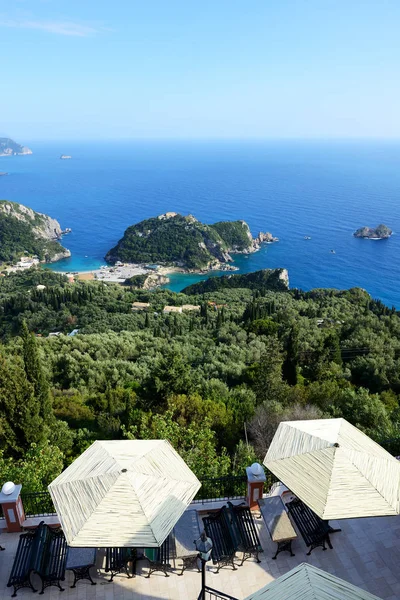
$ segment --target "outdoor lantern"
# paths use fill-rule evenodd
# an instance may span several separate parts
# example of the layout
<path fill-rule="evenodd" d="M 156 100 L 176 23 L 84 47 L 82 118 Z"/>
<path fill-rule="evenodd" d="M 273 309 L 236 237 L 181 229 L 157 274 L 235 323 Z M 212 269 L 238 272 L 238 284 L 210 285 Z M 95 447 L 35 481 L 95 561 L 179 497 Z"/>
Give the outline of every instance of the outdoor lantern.
<path fill-rule="evenodd" d="M 206 589 L 205 580 L 205 568 L 206 562 L 210 559 L 213 547 L 212 540 L 208 538 L 205 531 L 203 531 L 200 537 L 194 542 L 196 549 L 199 553 L 199 558 L 201 559 L 202 567 L 202 584 L 201 593 L 198 600 L 205 600 Z"/>
<path fill-rule="evenodd" d="M 1 493 L 5 495 L 9 495 L 13 493 L 16 487 L 14 483 L 10 481 L 4 484 L 2 488 Z"/>
<path fill-rule="evenodd" d="M 213 546 L 211 539 L 207 537 L 207 536 L 204 530 L 200 537 L 195 541 L 195 545 L 196 549 L 199 553 L 199 557 L 200 557 L 202 561 L 207 562 L 210 558 Z"/>
<path fill-rule="evenodd" d="M 250 468 L 252 474 L 256 479 L 259 478 L 263 477 L 265 473 L 263 467 L 258 463 L 256 462 L 252 464 Z"/>

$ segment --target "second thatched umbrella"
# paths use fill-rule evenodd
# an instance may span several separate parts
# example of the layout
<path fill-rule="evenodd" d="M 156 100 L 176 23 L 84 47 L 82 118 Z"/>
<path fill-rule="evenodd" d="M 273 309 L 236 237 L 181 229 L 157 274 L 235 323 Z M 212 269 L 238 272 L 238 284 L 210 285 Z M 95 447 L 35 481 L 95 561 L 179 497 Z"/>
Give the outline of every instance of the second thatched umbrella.
<path fill-rule="evenodd" d="M 303 421 L 281 422 L 264 460 L 264 465 L 298 497 L 324 520 L 364 517 L 398 515 L 400 511 L 400 463 L 380 446 L 344 419 L 324 419 Z"/>
<path fill-rule="evenodd" d="M 304 563 L 299 565 L 284 575 L 273 581 L 257 592 L 249 596 L 244 600 L 381 600 L 376 596 L 371 594 L 343 580 L 309 564 Z"/>
<path fill-rule="evenodd" d="M 128 440 L 123 441 L 98 441 L 93 444 L 50 484 L 49 489 L 66 538 L 69 545 L 75 547 L 160 547 L 196 494 L 201 484 L 186 464 L 166 440 Z"/>

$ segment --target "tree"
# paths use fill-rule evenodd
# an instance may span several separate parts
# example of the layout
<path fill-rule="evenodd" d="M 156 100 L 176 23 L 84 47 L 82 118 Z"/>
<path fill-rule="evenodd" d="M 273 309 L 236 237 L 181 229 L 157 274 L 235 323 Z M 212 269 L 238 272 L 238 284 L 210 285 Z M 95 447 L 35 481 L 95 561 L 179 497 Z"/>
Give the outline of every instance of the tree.
<path fill-rule="evenodd" d="M 40 408 L 39 414 L 43 419 L 45 423 L 50 423 L 53 419 L 52 399 L 48 382 L 43 369 L 36 338 L 28 329 L 26 321 L 22 322 L 23 358 L 27 380 L 32 384 L 35 396 L 39 402 Z"/>
<path fill-rule="evenodd" d="M 40 414 L 40 404 L 34 393 L 33 385 L 26 378 L 23 366 L 18 358 L 11 355 L 6 357 L 0 352 L 0 444 L 6 455 L 16 455 L 25 451 L 31 444 L 40 442 L 44 440 L 43 420 Z"/>
<path fill-rule="evenodd" d="M 298 330 L 293 326 L 290 331 L 287 342 L 286 347 L 286 356 L 285 360 L 283 364 L 283 376 L 286 381 L 289 385 L 297 385 L 297 371 L 298 349 Z"/>

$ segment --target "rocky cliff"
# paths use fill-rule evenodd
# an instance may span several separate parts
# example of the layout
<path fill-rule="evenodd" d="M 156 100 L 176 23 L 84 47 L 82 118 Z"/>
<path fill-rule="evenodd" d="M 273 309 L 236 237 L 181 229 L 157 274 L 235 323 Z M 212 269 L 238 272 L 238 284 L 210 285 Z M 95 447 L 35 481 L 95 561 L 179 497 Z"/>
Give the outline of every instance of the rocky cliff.
<path fill-rule="evenodd" d="M 58 221 L 44 214 L 36 212 L 21 204 L 4 200 L 0 204 L 0 261 L 13 261 L 23 254 L 37 255 L 42 262 L 55 262 L 60 259 L 69 257 L 71 253 L 58 242 L 63 232 Z"/>
<path fill-rule="evenodd" d="M 9 138 L 0 138 L 0 156 L 27 155 L 32 154 L 32 150 L 15 142 L 15 141 Z"/>

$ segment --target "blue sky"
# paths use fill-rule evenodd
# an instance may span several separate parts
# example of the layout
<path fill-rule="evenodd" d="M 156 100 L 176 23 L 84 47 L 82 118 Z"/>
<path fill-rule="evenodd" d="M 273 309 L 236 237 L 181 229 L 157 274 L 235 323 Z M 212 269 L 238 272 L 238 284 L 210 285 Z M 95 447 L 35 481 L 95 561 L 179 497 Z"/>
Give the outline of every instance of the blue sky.
<path fill-rule="evenodd" d="M 0 135 L 9 135 L 22 141 L 45 139 L 169 138 L 214 138 L 369 137 L 400 138 L 400 0 L 139 0 L 0 0 L 0 35 L 2 50 L 0 89 Z"/>

